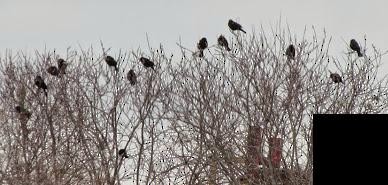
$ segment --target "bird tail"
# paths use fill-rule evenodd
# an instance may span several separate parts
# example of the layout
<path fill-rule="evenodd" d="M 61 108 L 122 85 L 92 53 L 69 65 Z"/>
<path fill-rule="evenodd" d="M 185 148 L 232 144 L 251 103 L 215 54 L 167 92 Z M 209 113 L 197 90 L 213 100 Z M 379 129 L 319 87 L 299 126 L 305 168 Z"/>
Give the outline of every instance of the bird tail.
<path fill-rule="evenodd" d="M 118 69 L 119 70 L 117 66 L 115 66 L 116 73 L 117 71 L 118 73 Z"/>
<path fill-rule="evenodd" d="M 200 50 L 199 53 L 199 57 L 201 57 L 201 59 L 204 55 L 203 50 Z"/>
<path fill-rule="evenodd" d="M 362 57 L 364 55 L 360 52 L 362 51 L 357 51 L 359 57 Z"/>
<path fill-rule="evenodd" d="M 66 68 L 62 67 L 58 70 L 60 70 L 60 75 L 62 75 L 66 74 L 65 69 Z"/>
<path fill-rule="evenodd" d="M 45 89 L 43 90 L 46 97 L 48 96 L 47 90 Z"/>
<path fill-rule="evenodd" d="M 231 49 L 227 46 L 226 45 L 226 50 L 229 51 L 231 51 Z"/>
<path fill-rule="evenodd" d="M 245 32 L 243 29 L 240 30 L 246 34 L 246 30 Z"/>

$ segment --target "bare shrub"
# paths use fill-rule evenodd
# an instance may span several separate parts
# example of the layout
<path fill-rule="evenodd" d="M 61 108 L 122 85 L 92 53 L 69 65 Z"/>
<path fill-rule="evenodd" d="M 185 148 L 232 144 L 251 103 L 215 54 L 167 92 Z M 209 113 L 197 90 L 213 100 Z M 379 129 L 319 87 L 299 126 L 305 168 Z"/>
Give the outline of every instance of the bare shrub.
<path fill-rule="evenodd" d="M 260 184 L 312 184 L 312 115 L 318 113 L 352 113 L 381 113 L 387 110 L 387 78 L 376 78 L 384 53 L 373 47 L 369 52 L 366 40 L 363 44 L 365 56 L 359 57 L 348 49 L 341 60 L 329 55 L 330 40 L 325 33 L 319 35 L 313 30 L 312 38 L 303 37 L 299 40 L 279 25 L 269 34 L 262 29 L 257 33 L 244 35 L 239 33 L 227 37 L 231 51 L 226 51 L 224 47 L 210 44 L 204 51 L 204 57 L 200 58 L 179 44 L 181 57 L 165 53 L 162 45 L 156 48 L 149 46 L 148 50 L 114 51 L 101 45 L 102 52 L 93 48 L 76 50 L 69 48 L 66 55 L 60 56 L 53 51 L 36 52 L 34 57 L 20 52 L 14 54 L 8 51 L 1 57 L 0 100 L 1 104 L 0 145 L 0 184 L 121 184 L 125 182 L 140 184 L 235 184 L 243 183 Z M 252 127 L 262 128 L 262 147 L 255 150 L 263 166 L 253 166 L 262 176 L 250 176 L 249 168 L 252 156 L 247 152 L 249 147 L 248 134 Z M 280 169 L 271 161 L 270 138 L 277 138 L 283 141 Z M 67 62 L 66 74 L 54 76 L 47 73 L 47 68 L 55 64 L 60 57 Z M 34 85 L 35 75 L 41 75 L 48 87 L 48 97 Z M 118 73 L 104 62 L 104 56 L 109 53 L 118 63 Z M 139 61 L 139 57 L 146 57 L 155 62 L 155 70 L 145 68 Z M 344 83 L 333 83 L 329 77 L 331 71 L 342 75 Z M 284 53 L 291 43 L 296 47 L 295 59 L 288 58 Z M 125 78 L 130 69 L 134 70 L 138 82 L 132 83 Z M 119 149 L 126 149 L 128 159 L 118 155 Z M 16 106 L 22 107 L 24 111 L 15 111 Z"/>

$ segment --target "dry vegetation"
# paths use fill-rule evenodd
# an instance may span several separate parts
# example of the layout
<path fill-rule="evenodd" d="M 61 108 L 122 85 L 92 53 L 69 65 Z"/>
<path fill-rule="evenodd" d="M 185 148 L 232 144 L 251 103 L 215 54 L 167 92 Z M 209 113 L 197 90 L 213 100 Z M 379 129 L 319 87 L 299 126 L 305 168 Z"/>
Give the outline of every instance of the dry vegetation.
<path fill-rule="evenodd" d="M 348 48 L 343 48 L 345 52 L 342 59 L 332 58 L 328 52 L 330 40 L 325 34 L 319 35 L 314 32 L 311 37 L 305 36 L 299 39 L 290 36 L 290 32 L 278 26 L 271 32 L 260 31 L 252 34 L 225 34 L 230 44 L 231 52 L 211 42 L 202 59 L 194 55 L 191 51 L 179 45 L 180 54 L 165 54 L 162 46 L 155 48 L 149 47 L 147 51 L 120 51 L 110 48 L 68 49 L 67 54 L 60 56 L 53 51 L 37 52 L 33 55 L 7 52 L 1 56 L 0 71 L 0 184 L 122 184 L 126 181 L 132 184 L 276 184 L 280 181 L 284 184 L 312 184 L 312 114 L 366 113 L 370 114 L 381 113 L 387 110 L 387 78 L 376 78 L 384 54 L 366 42 L 362 43 L 365 55 L 360 58 Z M 287 178 L 280 177 L 271 165 L 261 167 L 264 175 L 261 179 L 247 178 L 241 183 L 241 177 L 247 177 L 247 135 L 250 126 L 260 126 L 263 130 L 263 148 L 258 149 L 266 156 L 268 152 L 268 139 L 274 137 L 283 139 L 281 167 Z M 68 64 L 65 75 L 58 77 L 48 74 L 45 70 L 59 58 L 64 58 Z M 103 53 L 110 53 L 118 62 L 119 73 L 107 66 L 103 58 Z M 41 75 L 48 86 L 47 98 L 34 84 L 35 75 Z M 144 68 L 139 61 L 140 56 L 146 56 L 156 63 L 155 70 Z M 296 49 L 295 60 L 286 60 L 285 51 L 289 44 L 294 44 Z M 126 77 L 129 69 L 134 69 L 138 83 L 132 86 Z M 344 83 L 332 83 L 329 70 L 342 76 Z M 18 104 L 31 113 L 30 117 L 14 111 Z M 117 156 L 120 148 L 126 148 L 128 159 Z"/>

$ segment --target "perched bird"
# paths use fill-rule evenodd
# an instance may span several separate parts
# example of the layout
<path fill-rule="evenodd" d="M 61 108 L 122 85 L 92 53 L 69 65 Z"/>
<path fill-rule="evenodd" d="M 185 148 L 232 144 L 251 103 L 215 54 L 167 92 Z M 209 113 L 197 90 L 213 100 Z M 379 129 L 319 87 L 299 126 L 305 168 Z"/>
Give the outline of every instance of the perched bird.
<path fill-rule="evenodd" d="M 44 92 L 47 97 L 47 86 L 44 81 L 42 77 L 38 75 L 38 76 L 35 77 L 34 81 L 35 85 L 39 88 L 37 89 L 43 89 Z"/>
<path fill-rule="evenodd" d="M 204 56 L 203 51 L 205 49 L 208 47 L 208 43 L 206 38 L 204 37 L 200 39 L 197 45 L 197 49 L 198 47 L 200 54 L 199 52 L 199 57 L 203 57 Z"/>
<path fill-rule="evenodd" d="M 67 64 L 64 59 L 61 58 L 57 60 L 57 63 L 60 75 L 61 74 L 67 74 L 65 73 L 67 66 Z"/>
<path fill-rule="evenodd" d="M 129 70 L 127 74 L 127 78 L 130 82 L 131 85 L 135 85 L 137 82 L 137 77 L 133 69 Z"/>
<path fill-rule="evenodd" d="M 337 73 L 332 73 L 331 72 L 330 77 L 334 83 L 343 83 L 341 76 Z"/>
<path fill-rule="evenodd" d="M 154 70 L 155 70 L 154 67 L 155 63 L 154 65 L 154 62 L 150 61 L 148 58 L 142 57 L 139 59 L 141 63 L 142 63 L 144 67 L 149 68 L 149 67 L 153 69 Z"/>
<path fill-rule="evenodd" d="M 242 28 L 242 27 L 239 23 L 235 22 L 234 21 L 230 19 L 228 22 L 228 25 L 231 30 L 236 31 L 234 30 L 239 30 L 245 33 L 246 33 Z"/>
<path fill-rule="evenodd" d="M 108 56 L 105 57 L 105 60 L 108 65 L 111 66 L 115 67 L 115 70 L 118 71 L 117 62 L 114 58 L 108 55 Z"/>
<path fill-rule="evenodd" d="M 355 51 L 356 51 L 359 57 L 360 57 L 364 56 L 362 55 L 360 47 L 358 43 L 355 39 L 351 39 L 350 44 L 350 48 Z"/>
<path fill-rule="evenodd" d="M 291 44 L 291 46 L 290 44 L 286 50 L 286 54 L 288 59 L 290 59 L 294 60 L 295 58 L 295 49 L 294 45 Z"/>
<path fill-rule="evenodd" d="M 26 109 L 21 106 L 20 107 L 19 105 L 15 107 L 16 112 L 19 114 L 20 114 L 20 118 L 24 120 L 25 119 L 29 119 L 31 116 L 32 115 L 31 112 L 30 112 Z"/>
<path fill-rule="evenodd" d="M 20 106 L 16 106 L 15 109 L 17 113 L 21 113 L 23 110 L 24 109 Z"/>
<path fill-rule="evenodd" d="M 231 51 L 231 49 L 229 47 L 227 39 L 222 35 L 219 36 L 217 42 L 218 40 L 218 45 L 222 46 L 220 47 L 225 47 L 227 51 Z"/>
<path fill-rule="evenodd" d="M 118 152 L 119 155 L 125 158 L 129 158 L 129 157 L 126 152 L 125 149 L 120 149 Z"/>
<path fill-rule="evenodd" d="M 58 76 L 59 75 L 59 71 L 57 67 L 53 66 L 49 66 L 51 67 L 47 68 L 47 72 L 52 75 L 54 76 Z"/>

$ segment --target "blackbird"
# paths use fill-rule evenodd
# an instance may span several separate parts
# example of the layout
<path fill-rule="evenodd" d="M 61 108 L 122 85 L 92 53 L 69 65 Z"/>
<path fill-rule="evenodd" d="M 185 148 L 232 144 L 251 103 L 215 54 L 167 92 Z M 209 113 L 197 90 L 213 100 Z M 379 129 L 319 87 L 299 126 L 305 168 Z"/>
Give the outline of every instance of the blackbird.
<path fill-rule="evenodd" d="M 291 46 L 290 44 L 286 50 L 286 54 L 288 58 L 289 59 L 290 59 L 294 60 L 295 58 L 295 49 L 294 45 L 291 44 Z"/>
<path fill-rule="evenodd" d="M 231 51 L 231 49 L 229 47 L 227 39 L 222 35 L 221 34 L 218 38 L 218 40 L 217 40 L 219 45 L 226 48 L 227 51 Z"/>
<path fill-rule="evenodd" d="M 118 152 L 119 155 L 125 158 L 129 158 L 129 157 L 126 152 L 125 149 L 120 149 Z"/>
<path fill-rule="evenodd" d="M 130 82 L 131 85 L 135 85 L 137 82 L 137 77 L 133 69 L 129 70 L 127 74 L 127 78 Z"/>
<path fill-rule="evenodd" d="M 57 60 L 58 69 L 60 74 L 66 74 L 66 71 L 65 73 L 67 66 L 67 64 L 65 60 L 61 58 Z"/>
<path fill-rule="evenodd" d="M 228 25 L 231 30 L 236 31 L 234 30 L 239 30 L 245 33 L 246 33 L 242 28 L 242 26 L 238 23 L 230 19 L 228 22 Z"/>
<path fill-rule="evenodd" d="M 52 75 L 54 76 L 58 76 L 59 75 L 59 71 L 57 67 L 55 66 L 49 66 L 51 67 L 47 68 L 47 72 Z"/>
<path fill-rule="evenodd" d="M 200 54 L 199 52 L 199 57 L 203 57 L 204 56 L 203 51 L 205 49 L 208 47 L 208 43 L 206 38 L 204 37 L 200 39 L 197 45 L 197 49 L 198 47 Z"/>
<path fill-rule="evenodd" d="M 154 67 L 155 63 L 154 65 L 154 62 L 153 62 L 147 58 L 143 57 L 142 57 L 139 59 L 141 63 L 142 63 L 144 67 L 149 68 L 153 68 L 151 69 L 155 70 Z"/>
<path fill-rule="evenodd" d="M 112 67 L 112 66 L 115 67 L 115 70 L 118 71 L 117 62 L 114 58 L 108 55 L 108 56 L 105 57 L 105 60 L 108 65 Z"/>
<path fill-rule="evenodd" d="M 360 57 L 364 56 L 362 55 L 360 47 L 358 43 L 355 39 L 351 39 L 350 44 L 350 48 L 355 51 L 356 51 L 359 57 Z"/>
<path fill-rule="evenodd" d="M 38 75 L 38 76 L 35 77 L 34 81 L 35 85 L 39 88 L 37 89 L 43 89 L 44 92 L 47 97 L 47 86 L 42 77 Z"/>
<path fill-rule="evenodd" d="M 337 73 L 332 73 L 331 72 L 330 77 L 334 83 L 343 83 L 341 76 Z"/>

